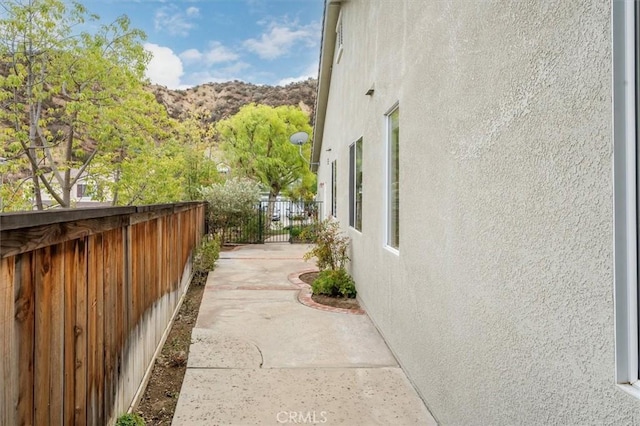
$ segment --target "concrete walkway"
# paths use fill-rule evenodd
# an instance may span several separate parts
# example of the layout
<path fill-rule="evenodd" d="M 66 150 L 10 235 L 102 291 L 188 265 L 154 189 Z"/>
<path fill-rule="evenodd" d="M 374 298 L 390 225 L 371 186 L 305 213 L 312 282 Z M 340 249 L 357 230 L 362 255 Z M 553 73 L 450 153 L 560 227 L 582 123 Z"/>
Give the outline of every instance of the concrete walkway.
<path fill-rule="evenodd" d="M 299 303 L 298 296 L 301 290 L 288 276 L 292 273 L 313 269 L 313 263 L 303 261 L 302 256 L 308 247 L 304 245 L 267 244 L 241 247 L 231 252 L 223 252 L 215 271 L 209 275 L 198 317 L 193 333 L 187 369 L 172 425 L 267 425 L 290 424 L 363 425 L 432 425 L 436 424 L 367 315 L 319 310 Z"/>

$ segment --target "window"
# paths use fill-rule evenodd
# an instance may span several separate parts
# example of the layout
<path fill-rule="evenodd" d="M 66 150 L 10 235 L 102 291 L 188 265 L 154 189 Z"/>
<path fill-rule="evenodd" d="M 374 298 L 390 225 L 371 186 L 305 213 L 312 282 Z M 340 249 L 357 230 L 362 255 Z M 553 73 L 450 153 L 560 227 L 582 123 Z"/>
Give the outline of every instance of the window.
<path fill-rule="evenodd" d="M 395 249 L 399 249 L 399 176 L 399 108 L 396 106 L 387 116 L 387 207 L 387 235 L 386 242 L 388 246 Z"/>
<path fill-rule="evenodd" d="M 360 231 L 362 230 L 362 137 L 359 140 L 350 146 L 349 188 L 349 225 Z"/>
<path fill-rule="evenodd" d="M 343 52 L 343 30 L 342 15 L 342 11 L 341 11 L 337 21 L 336 30 L 336 64 L 339 63 Z"/>
<path fill-rule="evenodd" d="M 332 163 L 331 176 L 331 180 L 332 184 L 331 189 L 331 215 L 336 218 L 337 212 L 337 163 L 335 159 Z"/>
<path fill-rule="evenodd" d="M 85 196 L 86 190 L 86 184 L 80 183 L 79 184 L 78 182 L 76 191 L 77 193 L 77 198 L 81 198 Z"/>
<path fill-rule="evenodd" d="M 627 391 L 640 398 L 640 374 L 639 369 L 640 347 L 638 341 L 639 329 L 638 274 L 638 246 L 640 242 L 638 237 L 640 192 L 638 183 L 640 154 L 638 113 L 640 108 L 640 3 L 636 1 L 613 1 L 612 5 L 613 41 L 613 52 L 614 152 L 614 197 L 615 259 L 614 266 L 615 288 L 616 358 L 616 381 Z"/>

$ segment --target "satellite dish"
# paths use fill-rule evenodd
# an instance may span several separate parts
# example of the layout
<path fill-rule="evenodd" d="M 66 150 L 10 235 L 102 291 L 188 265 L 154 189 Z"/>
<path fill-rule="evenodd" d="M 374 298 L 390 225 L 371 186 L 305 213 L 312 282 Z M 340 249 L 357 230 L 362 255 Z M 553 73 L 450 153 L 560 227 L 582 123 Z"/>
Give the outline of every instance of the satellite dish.
<path fill-rule="evenodd" d="M 294 134 L 290 136 L 290 142 L 295 145 L 301 146 L 301 145 L 305 144 L 309 137 L 309 136 L 306 132 L 302 131 L 300 132 L 294 133 Z"/>

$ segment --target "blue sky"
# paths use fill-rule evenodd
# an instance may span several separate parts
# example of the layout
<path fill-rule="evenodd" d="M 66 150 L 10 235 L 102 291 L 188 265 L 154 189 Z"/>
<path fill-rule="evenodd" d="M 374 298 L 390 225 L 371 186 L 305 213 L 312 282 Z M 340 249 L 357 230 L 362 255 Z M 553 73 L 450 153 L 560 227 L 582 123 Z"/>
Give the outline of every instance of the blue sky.
<path fill-rule="evenodd" d="M 154 55 L 146 73 L 151 81 L 173 89 L 184 88 L 204 83 L 237 80 L 258 84 L 280 85 L 317 76 L 323 7 L 324 0 L 81 0 L 90 12 L 99 14 L 103 23 L 111 22 L 119 15 L 126 14 L 131 20 L 134 27 L 144 30 L 148 36 L 144 47 Z"/>

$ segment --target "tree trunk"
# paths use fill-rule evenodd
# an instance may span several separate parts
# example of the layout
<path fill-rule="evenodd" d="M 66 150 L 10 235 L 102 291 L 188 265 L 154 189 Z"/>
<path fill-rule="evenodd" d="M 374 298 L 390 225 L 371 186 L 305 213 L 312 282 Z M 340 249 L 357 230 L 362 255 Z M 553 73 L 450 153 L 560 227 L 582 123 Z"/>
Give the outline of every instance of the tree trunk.
<path fill-rule="evenodd" d="M 271 190 L 269 193 L 267 209 L 265 220 L 263 225 L 266 232 L 271 228 L 273 214 L 275 209 L 275 203 L 277 199 L 278 193 Z"/>
<path fill-rule="evenodd" d="M 35 203 L 37 210 L 43 210 L 43 205 L 41 191 L 39 183 L 39 179 L 37 174 L 38 170 L 36 166 L 33 166 L 32 162 L 32 175 L 33 187 L 34 191 Z"/>

